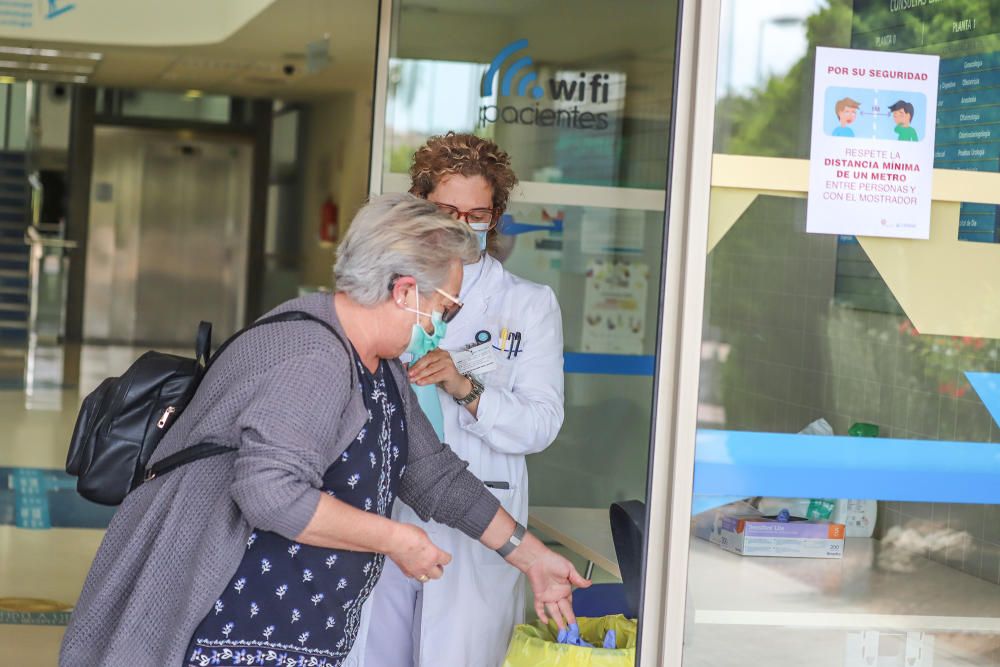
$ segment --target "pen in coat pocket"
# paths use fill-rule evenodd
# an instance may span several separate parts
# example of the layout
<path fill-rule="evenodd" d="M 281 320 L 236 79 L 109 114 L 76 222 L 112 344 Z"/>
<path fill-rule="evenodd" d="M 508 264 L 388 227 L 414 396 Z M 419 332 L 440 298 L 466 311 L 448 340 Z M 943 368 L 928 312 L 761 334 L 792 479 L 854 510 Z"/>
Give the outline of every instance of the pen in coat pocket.
<path fill-rule="evenodd" d="M 484 481 L 483 484 L 487 487 L 496 489 L 509 490 L 510 486 L 508 482 L 500 481 Z"/>

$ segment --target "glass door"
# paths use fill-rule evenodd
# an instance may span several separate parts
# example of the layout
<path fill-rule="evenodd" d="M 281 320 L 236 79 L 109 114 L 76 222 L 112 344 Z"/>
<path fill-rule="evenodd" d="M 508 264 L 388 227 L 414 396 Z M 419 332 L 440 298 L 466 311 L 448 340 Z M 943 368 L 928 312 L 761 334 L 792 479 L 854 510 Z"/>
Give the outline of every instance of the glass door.
<path fill-rule="evenodd" d="M 717 72 L 712 90 L 698 91 L 714 97 L 712 132 L 692 138 L 692 167 L 709 178 L 685 183 L 681 194 L 708 204 L 687 224 L 701 227 L 703 260 L 688 263 L 683 277 L 692 283 L 702 331 L 698 340 L 681 338 L 679 386 L 696 386 L 698 393 L 665 405 L 676 429 L 669 489 L 675 500 L 668 547 L 682 552 L 664 574 L 667 606 L 684 612 L 667 619 L 664 634 L 684 641 L 662 649 L 689 666 L 1000 666 L 1000 407 L 997 390 L 1000 331 L 996 314 L 1000 174 L 996 86 L 1000 47 L 996 2 L 786 1 L 722 0 L 702 12 L 705 40 L 691 60 L 692 70 Z M 818 46 L 864 51 L 871 68 L 895 52 L 940 56 L 929 239 L 916 240 L 807 232 L 809 182 L 814 80 Z M 857 101 L 859 122 L 904 124 L 889 110 Z"/>
<path fill-rule="evenodd" d="M 615 502 L 636 501 L 645 512 L 661 294 L 663 279 L 664 218 L 679 2 L 668 1 L 508 3 L 399 0 L 383 4 L 371 182 L 372 192 L 407 191 L 410 186 L 409 169 L 415 150 L 432 136 L 451 131 L 470 132 L 496 141 L 510 156 L 519 180 L 490 251 L 510 274 L 551 288 L 559 302 L 564 345 L 565 418 L 553 444 L 527 457 L 530 486 L 528 526 L 605 584 L 623 582 L 637 605 L 641 583 L 641 553 L 632 554 L 633 570 L 620 568 L 611 533 L 608 508 Z"/>

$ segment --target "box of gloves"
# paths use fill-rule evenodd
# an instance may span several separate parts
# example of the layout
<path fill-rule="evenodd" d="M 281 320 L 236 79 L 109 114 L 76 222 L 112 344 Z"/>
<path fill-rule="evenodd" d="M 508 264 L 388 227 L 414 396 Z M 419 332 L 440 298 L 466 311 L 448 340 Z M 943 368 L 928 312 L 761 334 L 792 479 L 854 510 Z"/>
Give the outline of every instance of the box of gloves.
<path fill-rule="evenodd" d="M 783 517 L 753 516 L 722 516 L 711 540 L 727 551 L 747 556 L 767 556 L 838 559 L 843 556 L 846 529 L 843 524 L 820 521 L 791 518 Z"/>

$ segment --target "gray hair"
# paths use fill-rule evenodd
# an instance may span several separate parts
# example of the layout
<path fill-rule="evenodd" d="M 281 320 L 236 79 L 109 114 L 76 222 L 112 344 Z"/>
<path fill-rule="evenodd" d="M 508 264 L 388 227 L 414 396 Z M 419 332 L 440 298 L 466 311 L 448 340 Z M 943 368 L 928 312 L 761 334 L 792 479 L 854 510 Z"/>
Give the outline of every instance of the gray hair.
<path fill-rule="evenodd" d="M 373 197 L 356 215 L 337 251 L 334 273 L 337 289 L 345 293 L 359 304 L 370 307 L 379 304 L 391 296 L 389 285 L 396 276 L 413 276 L 420 290 L 428 294 L 443 285 L 447 279 L 451 262 L 456 259 L 465 264 L 477 261 L 480 253 L 476 238 L 467 224 L 441 213 L 435 204 L 407 193 L 393 193 Z"/>

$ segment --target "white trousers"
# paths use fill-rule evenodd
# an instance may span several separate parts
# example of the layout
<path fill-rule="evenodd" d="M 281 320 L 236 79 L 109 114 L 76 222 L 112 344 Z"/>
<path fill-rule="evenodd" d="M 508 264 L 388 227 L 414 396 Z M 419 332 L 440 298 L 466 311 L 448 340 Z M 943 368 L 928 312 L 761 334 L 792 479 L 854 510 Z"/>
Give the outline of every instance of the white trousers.
<path fill-rule="evenodd" d="M 419 667 L 419 657 L 423 584 L 405 575 L 391 559 L 386 558 L 380 581 L 379 592 L 370 599 L 372 620 L 365 647 L 364 667 Z"/>

